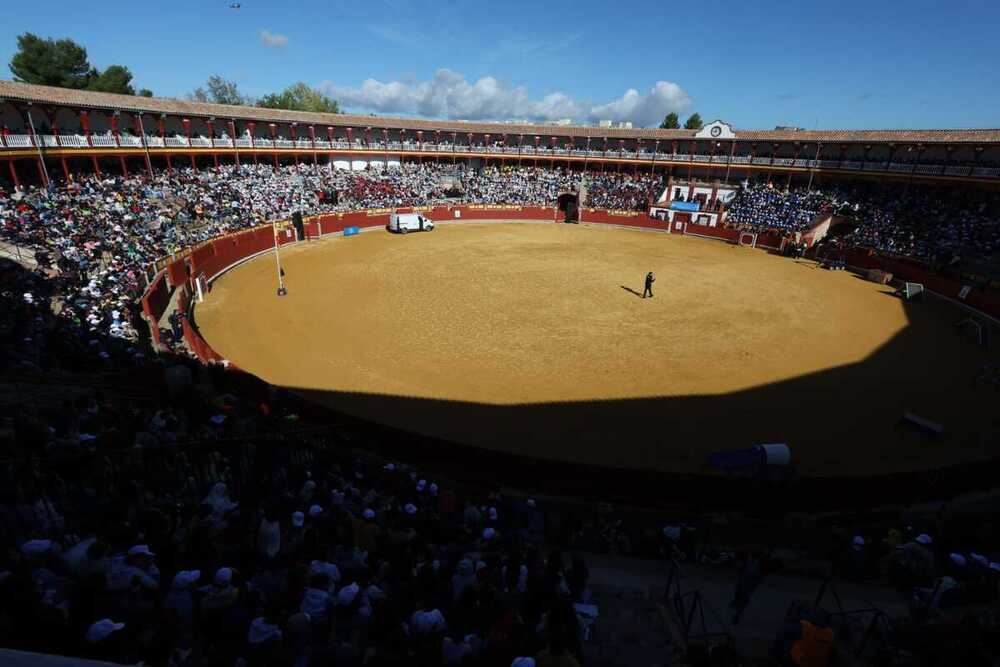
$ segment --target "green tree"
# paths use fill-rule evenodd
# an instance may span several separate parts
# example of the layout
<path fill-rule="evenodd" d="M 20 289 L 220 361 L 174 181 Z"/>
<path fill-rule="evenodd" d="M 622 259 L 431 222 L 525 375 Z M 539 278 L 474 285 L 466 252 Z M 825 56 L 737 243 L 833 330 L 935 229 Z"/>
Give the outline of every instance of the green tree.
<path fill-rule="evenodd" d="M 142 88 L 136 93 L 140 96 L 145 97 L 153 97 L 153 93 L 150 89 Z"/>
<path fill-rule="evenodd" d="M 86 87 L 91 74 L 91 68 L 88 61 L 86 49 L 69 39 L 43 39 L 29 32 L 25 32 L 17 38 L 18 49 L 8 65 L 16 81 L 36 84 L 78 89 Z"/>
<path fill-rule="evenodd" d="M 665 117 L 663 121 L 660 125 L 660 129 L 679 129 L 680 127 L 679 119 L 678 114 L 674 112 L 669 112 Z"/>
<path fill-rule="evenodd" d="M 134 95 L 135 91 L 131 83 L 133 76 L 128 68 L 120 65 L 111 65 L 102 72 L 93 69 L 86 88 L 92 91 L 114 93 L 128 95 Z"/>
<path fill-rule="evenodd" d="M 236 82 L 225 79 L 218 75 L 211 75 L 208 79 L 205 86 L 196 88 L 189 96 L 192 100 L 210 103 L 243 106 L 253 105 L 254 101 L 251 97 L 241 93 Z"/>
<path fill-rule="evenodd" d="M 703 121 L 698 113 L 693 113 L 687 120 L 684 125 L 684 128 L 690 130 L 698 130 L 702 129 L 703 125 Z"/>
<path fill-rule="evenodd" d="M 302 82 L 298 82 L 288 87 L 280 93 L 273 93 L 265 96 L 257 101 L 257 106 L 268 108 L 279 109 L 329 113 L 341 113 L 337 102 L 320 91 Z"/>
<path fill-rule="evenodd" d="M 18 50 L 8 65 L 16 81 L 50 86 L 134 95 L 135 91 L 132 85 L 133 75 L 127 67 L 120 65 L 112 65 L 101 71 L 91 65 L 88 60 L 86 49 L 70 39 L 42 38 L 27 32 L 17 37 Z M 150 91 L 143 89 L 149 96 L 153 96 Z"/>

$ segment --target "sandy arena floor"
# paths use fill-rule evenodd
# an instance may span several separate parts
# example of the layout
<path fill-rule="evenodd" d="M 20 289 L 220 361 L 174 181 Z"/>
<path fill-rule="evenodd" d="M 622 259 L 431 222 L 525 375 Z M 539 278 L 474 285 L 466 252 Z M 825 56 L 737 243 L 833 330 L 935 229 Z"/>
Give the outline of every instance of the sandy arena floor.
<path fill-rule="evenodd" d="M 831 272 L 759 251 L 695 238 L 593 226 L 464 223 L 443 225 L 433 232 L 396 236 L 377 229 L 352 238 L 333 238 L 282 250 L 289 296 L 277 299 L 273 255 L 259 256 L 224 275 L 196 311 L 197 324 L 212 347 L 234 363 L 274 384 L 308 390 L 311 397 L 344 412 L 456 441 L 533 456 L 628 468 L 686 471 L 702 470 L 707 452 L 787 441 L 802 472 L 811 475 L 857 475 L 917 469 L 990 456 L 983 433 L 997 431 L 996 394 L 976 391 L 971 380 L 983 358 L 980 349 L 962 342 L 952 326 L 959 317 L 952 309 L 927 303 L 907 305 L 884 288 L 845 272 Z M 945 437 L 933 438 L 898 424 L 906 408 L 946 425 Z M 650 269 L 657 274 L 654 299 L 640 299 L 643 277 Z"/>

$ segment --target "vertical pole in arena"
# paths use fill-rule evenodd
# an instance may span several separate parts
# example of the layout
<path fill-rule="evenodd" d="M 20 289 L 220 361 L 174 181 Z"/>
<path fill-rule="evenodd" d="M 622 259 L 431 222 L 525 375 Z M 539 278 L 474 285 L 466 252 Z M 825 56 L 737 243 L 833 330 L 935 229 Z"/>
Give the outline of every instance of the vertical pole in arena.
<path fill-rule="evenodd" d="M 41 141 L 38 137 L 35 128 L 31 111 L 31 105 L 29 102 L 27 110 L 27 115 L 31 129 L 32 141 L 34 142 L 38 156 L 38 160 L 39 172 L 42 177 L 43 183 L 46 187 L 49 185 L 49 176 L 45 165 L 41 147 Z"/>
<path fill-rule="evenodd" d="M 810 169 L 810 175 L 808 184 L 807 188 L 807 192 L 811 192 L 811 188 L 813 181 L 815 173 L 815 165 Z M 817 148 L 816 153 L 814 159 L 814 165 L 817 161 L 822 148 L 822 144 L 817 142 Z"/>
<path fill-rule="evenodd" d="M 272 232 L 274 243 L 274 250 L 278 283 L 277 296 L 283 296 L 287 295 L 287 290 L 285 287 L 283 279 L 283 272 L 280 261 L 278 234 L 274 221 L 272 221 Z"/>

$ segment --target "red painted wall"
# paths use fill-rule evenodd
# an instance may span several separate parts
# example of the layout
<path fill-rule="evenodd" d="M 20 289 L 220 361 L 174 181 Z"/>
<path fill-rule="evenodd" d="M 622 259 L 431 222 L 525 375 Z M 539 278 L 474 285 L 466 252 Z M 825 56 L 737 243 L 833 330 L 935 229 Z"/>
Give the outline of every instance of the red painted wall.
<path fill-rule="evenodd" d="M 880 269 L 892 273 L 895 279 L 923 284 L 927 288 L 956 300 L 963 284 L 957 280 L 940 276 L 932 273 L 922 266 L 909 260 L 885 257 L 866 250 L 855 249 L 846 252 L 846 260 L 849 265 L 867 269 L 872 268 Z M 1000 296 L 994 293 L 973 290 L 963 302 L 970 306 L 1000 319 Z"/>
<path fill-rule="evenodd" d="M 692 223 L 687 223 L 685 234 L 694 234 L 731 241 L 736 241 L 739 237 L 739 231 L 730 228 L 705 226 Z"/>

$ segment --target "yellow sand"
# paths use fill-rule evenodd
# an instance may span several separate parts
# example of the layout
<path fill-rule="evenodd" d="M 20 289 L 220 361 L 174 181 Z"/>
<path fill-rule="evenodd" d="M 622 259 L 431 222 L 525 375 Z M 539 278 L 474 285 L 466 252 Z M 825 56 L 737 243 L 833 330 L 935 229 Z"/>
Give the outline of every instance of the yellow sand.
<path fill-rule="evenodd" d="M 702 468 L 705 452 L 768 442 L 789 442 L 802 471 L 813 474 L 862 474 L 916 468 L 987 455 L 978 434 L 995 418 L 970 381 L 982 355 L 953 329 L 956 312 L 929 304 L 908 305 L 891 296 L 891 289 L 839 272 L 719 242 L 595 226 L 463 223 L 399 237 L 377 229 L 357 237 L 329 239 L 282 250 L 289 296 L 276 298 L 274 256 L 265 254 L 221 277 L 195 315 L 204 336 L 222 356 L 273 384 L 311 390 L 308 395 L 345 412 L 453 440 L 535 456 L 625 467 L 689 471 Z M 946 423 L 946 438 L 937 441 L 897 425 L 904 408 Z M 640 299 L 643 277 L 649 269 L 657 274 L 654 299 Z"/>

